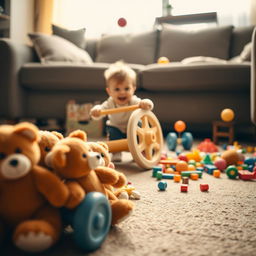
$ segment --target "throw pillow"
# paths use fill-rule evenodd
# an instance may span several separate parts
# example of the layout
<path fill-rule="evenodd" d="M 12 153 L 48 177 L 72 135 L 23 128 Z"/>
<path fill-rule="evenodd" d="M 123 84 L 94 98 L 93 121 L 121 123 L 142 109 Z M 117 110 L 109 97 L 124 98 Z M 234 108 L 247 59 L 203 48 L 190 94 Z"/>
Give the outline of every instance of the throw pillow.
<path fill-rule="evenodd" d="M 157 31 L 150 31 L 150 32 L 131 34 L 103 35 L 97 46 L 97 51 L 96 62 L 101 62 L 112 63 L 121 60 L 127 63 L 133 63 L 146 65 L 147 64 L 151 64 L 155 62 L 156 43 L 157 35 Z"/>
<path fill-rule="evenodd" d="M 250 61 L 251 59 L 251 58 L 252 42 L 250 42 L 246 44 L 243 49 L 240 55 L 240 56 L 243 62 L 244 61 Z"/>
<path fill-rule="evenodd" d="M 229 47 L 231 34 L 232 30 L 232 26 L 215 27 L 211 28 L 194 30 L 189 30 L 181 27 L 177 25 L 164 24 L 160 35 L 159 56 L 163 56 L 167 57 L 171 61 L 180 61 L 185 58 L 195 56 L 205 56 L 218 58 L 227 60 L 229 56 Z"/>
<path fill-rule="evenodd" d="M 228 62 L 225 60 L 213 57 L 199 56 L 193 56 L 195 57 L 190 57 L 186 58 L 181 61 L 182 64 L 193 64 L 208 63 L 215 64 L 213 63 L 220 64 L 224 64 Z"/>
<path fill-rule="evenodd" d="M 29 36 L 40 59 L 42 63 L 61 62 L 67 62 L 78 63 L 91 64 L 93 61 L 89 55 L 86 51 L 79 48 L 72 43 L 68 41 L 63 38 L 53 35 L 49 35 L 40 33 L 30 33 Z"/>
<path fill-rule="evenodd" d="M 234 57 L 229 60 L 232 62 L 236 62 L 241 63 L 245 61 L 251 61 L 251 54 L 252 46 L 252 42 L 248 42 L 250 43 L 247 43 L 244 47 L 242 51 L 239 55 Z"/>
<path fill-rule="evenodd" d="M 77 30 L 68 30 L 64 28 L 57 26 L 53 24 L 52 25 L 52 29 L 53 35 L 56 35 L 65 39 L 73 43 L 77 46 L 83 49 L 85 49 L 86 42 L 85 39 L 85 28 L 84 28 Z"/>

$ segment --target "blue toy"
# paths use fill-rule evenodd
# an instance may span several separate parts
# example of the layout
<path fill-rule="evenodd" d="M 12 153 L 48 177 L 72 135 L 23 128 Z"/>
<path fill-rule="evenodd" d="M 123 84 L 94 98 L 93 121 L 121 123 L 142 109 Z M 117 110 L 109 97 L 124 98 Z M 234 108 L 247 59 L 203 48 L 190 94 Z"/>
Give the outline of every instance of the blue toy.
<path fill-rule="evenodd" d="M 176 148 L 177 144 L 182 144 L 185 150 L 190 150 L 192 146 L 193 141 L 193 137 L 191 133 L 189 132 L 184 132 L 181 137 L 181 132 L 183 132 L 186 128 L 186 123 L 180 120 L 176 122 L 175 121 L 174 128 L 177 133 L 178 131 L 178 137 L 177 134 L 174 132 L 169 132 L 166 138 L 168 148 L 170 151 L 174 151 Z"/>
<path fill-rule="evenodd" d="M 165 191 L 167 187 L 167 182 L 163 181 L 161 181 L 158 183 L 158 187 L 160 191 Z"/>
<path fill-rule="evenodd" d="M 73 235 L 74 241 L 77 245 L 81 249 L 86 252 L 91 252 L 99 248 L 105 239 L 109 231 L 111 224 L 111 209 L 109 203 L 107 199 L 102 193 L 98 192 L 92 192 L 87 194 L 85 198 L 75 210 L 71 210 L 64 208 L 61 209 L 62 216 L 63 220 L 66 225 L 70 225 L 73 229 Z"/>

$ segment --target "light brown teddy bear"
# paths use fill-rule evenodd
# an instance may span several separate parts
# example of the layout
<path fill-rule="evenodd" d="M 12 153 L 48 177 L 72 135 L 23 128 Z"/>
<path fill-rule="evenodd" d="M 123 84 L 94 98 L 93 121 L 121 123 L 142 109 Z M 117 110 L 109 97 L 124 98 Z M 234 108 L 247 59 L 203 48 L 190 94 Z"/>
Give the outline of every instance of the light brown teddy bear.
<path fill-rule="evenodd" d="M 86 142 L 86 135 L 81 129 L 73 132 L 67 137 L 58 142 L 52 149 L 51 153 L 47 155 L 47 161 L 58 175 L 65 180 L 75 182 L 83 188 L 85 195 L 90 192 L 96 191 L 105 194 L 110 201 L 112 210 L 112 225 L 116 224 L 127 217 L 131 214 L 134 206 L 133 203 L 128 200 L 119 200 L 112 191 L 106 189 L 106 185 L 117 185 L 120 180 L 121 187 L 123 183 L 122 179 L 123 177 L 120 173 L 111 168 L 104 166 L 105 164 L 100 154 L 93 151 L 90 144 Z M 100 163 L 95 164 L 95 156 L 99 159 Z"/>
<path fill-rule="evenodd" d="M 103 158 L 104 162 L 103 163 L 104 166 L 109 167 L 114 169 L 115 167 L 113 162 L 111 162 L 111 157 L 109 153 L 109 149 L 107 144 L 103 142 L 88 142 L 88 143 L 94 152 L 96 152 L 100 153 Z M 119 189 L 123 187 L 127 184 L 127 180 L 124 174 L 117 172 L 118 176 L 118 180 L 116 184 L 110 185 L 105 185 L 106 188 L 113 192 L 116 197 L 121 199 L 128 199 L 129 197 L 127 193 L 125 193 L 125 191 L 121 189 Z"/>
<path fill-rule="evenodd" d="M 40 150 L 38 145 L 39 137 L 39 131 L 33 124 L 24 122 L 16 125 L 1 125 L 0 128 L 0 228 L 0 237 L 6 237 L 5 231 L 11 231 L 13 242 L 17 247 L 25 251 L 32 252 L 39 252 L 49 248 L 57 241 L 61 233 L 62 227 L 61 219 L 59 211 L 56 207 L 63 207 L 69 199 L 69 191 L 62 181 L 56 175 L 44 168 L 37 165 L 40 158 Z"/>
<path fill-rule="evenodd" d="M 45 159 L 46 155 L 50 152 L 53 146 L 60 140 L 64 138 L 62 134 L 56 131 L 46 131 L 40 130 L 39 132 L 40 138 L 39 142 L 40 152 L 40 158 L 39 165 L 42 166 L 47 167 L 47 165 L 45 163 Z"/>

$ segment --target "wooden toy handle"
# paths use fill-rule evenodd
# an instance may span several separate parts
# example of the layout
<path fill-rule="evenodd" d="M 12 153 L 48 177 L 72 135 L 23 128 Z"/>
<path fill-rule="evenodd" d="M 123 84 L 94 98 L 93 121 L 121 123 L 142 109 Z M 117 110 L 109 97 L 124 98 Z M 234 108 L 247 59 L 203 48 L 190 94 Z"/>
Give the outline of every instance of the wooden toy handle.
<path fill-rule="evenodd" d="M 130 105 L 132 106 L 128 106 L 116 108 L 111 109 L 101 110 L 100 116 L 101 115 L 105 115 L 118 113 L 123 112 L 127 112 L 135 110 L 141 107 L 138 106 L 140 105 Z"/>

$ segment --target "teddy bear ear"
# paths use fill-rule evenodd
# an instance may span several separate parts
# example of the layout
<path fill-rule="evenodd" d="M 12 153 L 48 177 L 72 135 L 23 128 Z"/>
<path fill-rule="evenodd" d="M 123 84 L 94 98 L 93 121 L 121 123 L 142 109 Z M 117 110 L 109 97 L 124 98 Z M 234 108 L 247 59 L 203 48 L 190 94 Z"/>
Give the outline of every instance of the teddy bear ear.
<path fill-rule="evenodd" d="M 66 145 L 58 145 L 52 152 L 51 159 L 53 166 L 55 166 L 61 168 L 62 168 L 66 166 L 67 158 L 67 153 L 70 152 L 70 147 Z"/>
<path fill-rule="evenodd" d="M 67 136 L 73 138 L 78 138 L 86 142 L 87 140 L 87 135 L 84 131 L 80 130 L 76 130 L 72 132 Z"/>
<path fill-rule="evenodd" d="M 107 151 L 109 151 L 109 147 L 108 146 L 105 142 L 99 141 L 97 143 L 104 147 Z"/>
<path fill-rule="evenodd" d="M 26 122 L 22 122 L 14 126 L 14 133 L 19 135 L 22 136 L 30 141 L 34 142 L 35 141 L 39 141 L 40 136 L 39 135 L 39 131 L 37 127 L 31 123 Z"/>
<path fill-rule="evenodd" d="M 53 134 L 60 140 L 64 138 L 64 136 L 60 133 L 56 131 L 52 131 L 51 133 Z"/>

